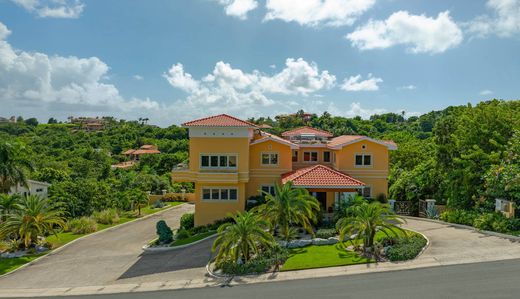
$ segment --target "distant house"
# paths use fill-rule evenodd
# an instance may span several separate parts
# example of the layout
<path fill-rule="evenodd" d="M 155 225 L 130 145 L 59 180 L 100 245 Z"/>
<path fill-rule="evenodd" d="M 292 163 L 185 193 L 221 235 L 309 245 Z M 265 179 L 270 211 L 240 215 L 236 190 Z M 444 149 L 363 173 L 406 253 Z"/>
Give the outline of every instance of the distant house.
<path fill-rule="evenodd" d="M 145 155 L 154 154 L 158 154 L 162 153 L 157 149 L 157 147 L 153 145 L 143 145 L 138 149 L 132 149 L 128 150 L 123 153 L 124 155 L 129 156 L 130 160 L 138 161 L 140 157 L 140 156 Z"/>
<path fill-rule="evenodd" d="M 71 124 L 75 124 L 79 126 L 79 129 L 87 131 L 100 131 L 104 129 L 106 124 L 106 119 L 102 117 L 103 118 L 95 117 L 69 117 L 69 120 Z"/>
<path fill-rule="evenodd" d="M 0 117 L 0 123 L 16 123 L 16 121 L 17 121 L 15 116 L 12 116 L 9 118 Z"/>
<path fill-rule="evenodd" d="M 18 184 L 17 186 L 12 187 L 9 193 L 7 193 L 11 195 L 14 194 L 20 194 L 24 196 L 31 195 L 38 195 L 42 197 L 47 198 L 48 196 L 48 188 L 51 184 L 44 182 L 37 181 L 31 180 L 27 180 L 27 186 L 23 186 L 22 184 Z"/>

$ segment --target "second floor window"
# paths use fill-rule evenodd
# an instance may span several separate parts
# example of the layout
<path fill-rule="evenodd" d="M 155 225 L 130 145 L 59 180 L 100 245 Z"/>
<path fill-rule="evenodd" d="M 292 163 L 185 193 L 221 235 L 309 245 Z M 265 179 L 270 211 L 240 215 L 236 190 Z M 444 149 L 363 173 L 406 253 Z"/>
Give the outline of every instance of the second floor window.
<path fill-rule="evenodd" d="M 331 162 L 331 154 L 330 156 L 331 152 L 329 151 L 324 151 L 323 154 L 323 162 Z"/>
<path fill-rule="evenodd" d="M 318 152 L 304 152 L 304 154 L 303 158 L 304 162 L 317 162 L 318 160 Z"/>
<path fill-rule="evenodd" d="M 201 159 L 200 164 L 201 168 L 211 168 L 216 169 L 220 168 L 225 169 L 236 169 L 237 165 L 237 156 L 235 155 L 226 155 L 220 154 L 222 155 L 201 155 Z"/>
<path fill-rule="evenodd" d="M 276 194 L 275 193 L 275 187 L 272 185 L 262 185 L 261 187 L 261 191 L 268 193 L 272 195 Z M 264 195 L 264 193 L 261 193 L 261 195 Z"/>
<path fill-rule="evenodd" d="M 262 153 L 262 155 L 261 159 L 262 165 L 278 165 L 278 154 L 276 153 Z"/>
<path fill-rule="evenodd" d="M 371 166 L 372 164 L 372 162 L 371 155 L 363 154 L 357 154 L 355 157 L 355 165 L 358 166 Z"/>

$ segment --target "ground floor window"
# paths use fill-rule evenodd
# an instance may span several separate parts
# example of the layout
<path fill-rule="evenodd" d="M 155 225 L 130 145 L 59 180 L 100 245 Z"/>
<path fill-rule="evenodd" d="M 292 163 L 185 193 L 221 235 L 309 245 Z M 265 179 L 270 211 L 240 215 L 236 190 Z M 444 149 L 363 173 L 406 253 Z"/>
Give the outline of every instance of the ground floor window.
<path fill-rule="evenodd" d="M 361 189 L 359 193 L 362 196 L 366 198 L 370 198 L 372 197 L 371 194 L 371 187 L 369 186 L 365 186 L 365 188 Z"/>
<path fill-rule="evenodd" d="M 262 185 L 261 187 L 261 191 L 268 193 L 272 195 L 276 194 L 275 193 L 275 189 L 274 185 Z M 263 192 L 262 195 L 264 194 Z"/>
<path fill-rule="evenodd" d="M 206 187 L 202 188 L 202 199 L 205 200 L 236 200 L 238 199 L 238 195 L 237 188 L 233 188 L 213 187 Z"/>

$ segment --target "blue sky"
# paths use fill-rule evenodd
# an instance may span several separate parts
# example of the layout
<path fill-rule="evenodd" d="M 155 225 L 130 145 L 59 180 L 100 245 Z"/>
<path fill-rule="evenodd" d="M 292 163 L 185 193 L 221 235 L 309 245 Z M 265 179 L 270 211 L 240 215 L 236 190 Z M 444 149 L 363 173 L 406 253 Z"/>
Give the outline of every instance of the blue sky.
<path fill-rule="evenodd" d="M 152 123 L 164 126 L 211 114 L 227 113 L 242 117 L 273 115 L 295 111 L 299 109 L 320 114 L 325 110 L 335 115 L 367 117 L 373 113 L 405 111 L 410 115 L 493 98 L 518 99 L 520 81 L 520 0 L 411 1 L 397 0 L 166 0 L 144 1 L 120 0 L 95 1 L 79 0 L 0 0 L 0 116 L 21 115 L 46 121 L 50 116 L 65 120 L 68 115 L 111 115 L 126 119 L 148 117 Z"/>

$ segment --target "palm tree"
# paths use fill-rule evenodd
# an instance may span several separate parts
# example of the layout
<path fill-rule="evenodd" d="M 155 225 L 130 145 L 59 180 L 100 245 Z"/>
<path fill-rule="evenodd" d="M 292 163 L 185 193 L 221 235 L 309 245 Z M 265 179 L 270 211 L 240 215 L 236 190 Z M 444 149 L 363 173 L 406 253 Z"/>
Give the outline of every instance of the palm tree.
<path fill-rule="evenodd" d="M 267 222 L 251 212 L 238 213 L 233 218 L 235 223 L 226 223 L 220 226 L 218 230 L 218 236 L 214 242 L 212 247 L 212 251 L 219 249 L 216 259 L 217 264 L 223 261 L 229 260 L 235 262 L 240 259 L 246 262 L 255 254 L 259 253 L 261 249 L 271 247 L 275 242 L 273 237 L 267 230 L 268 224 Z"/>
<path fill-rule="evenodd" d="M 364 249 L 366 253 L 372 253 L 376 233 L 380 231 L 389 236 L 391 235 L 398 236 L 397 230 L 407 234 L 404 230 L 397 225 L 405 222 L 405 220 L 393 213 L 388 205 L 377 202 L 365 203 L 353 206 L 349 210 L 348 215 L 337 222 L 336 227 L 340 234 L 340 240 L 344 240 L 345 235 L 357 234 L 356 239 L 362 239 L 363 241 Z"/>
<path fill-rule="evenodd" d="M 320 210 L 320 206 L 316 198 L 310 195 L 306 189 L 301 189 L 293 188 L 292 181 L 281 186 L 276 184 L 274 190 L 274 195 L 266 192 L 262 191 L 266 199 L 266 203 L 255 208 L 254 210 L 270 223 L 273 230 L 279 229 L 287 239 L 290 235 L 290 227 L 294 225 L 302 225 L 309 233 L 313 234 L 312 223 L 316 222 L 317 218 L 316 214 Z"/>
<path fill-rule="evenodd" d="M 57 229 L 64 227 L 65 221 L 62 216 L 63 212 L 52 207 L 47 199 L 34 195 L 30 195 L 21 199 L 19 205 L 19 209 L 8 215 L 5 221 L 0 224 L 0 238 L 5 238 L 9 236 L 14 236 L 18 239 L 23 240 L 25 248 L 28 248 L 37 241 L 38 237 L 43 237 L 49 234 L 57 235 Z"/>
<path fill-rule="evenodd" d="M 19 205 L 20 195 L 16 194 L 11 195 L 5 194 L 0 194 L 0 221 L 4 221 L 7 216 L 8 215 L 15 211 L 19 209 Z"/>
<path fill-rule="evenodd" d="M 17 186 L 18 184 L 27 185 L 27 179 L 23 170 L 32 170 L 32 165 L 26 157 L 26 148 L 19 143 L 12 144 L 8 142 L 2 142 L 0 145 L 0 193 L 8 193 L 13 186 Z"/>

